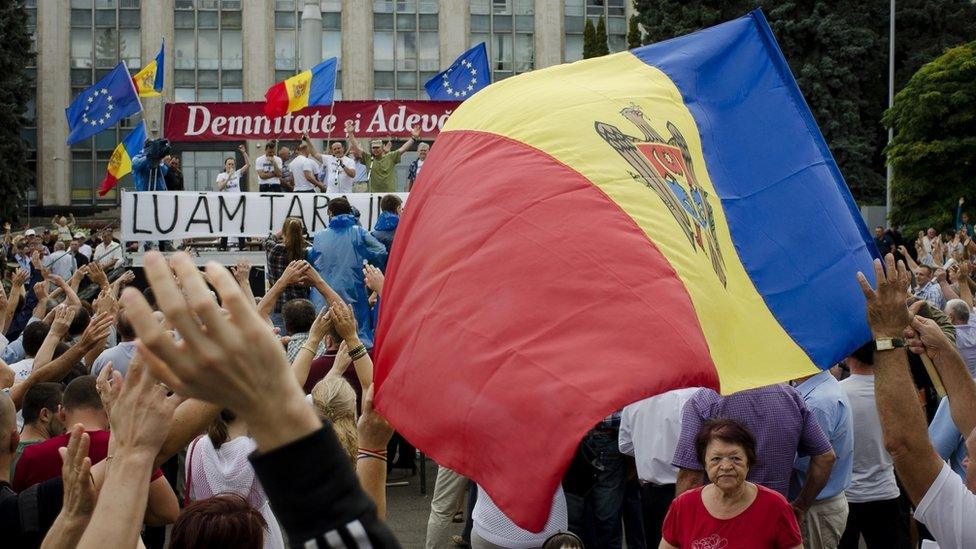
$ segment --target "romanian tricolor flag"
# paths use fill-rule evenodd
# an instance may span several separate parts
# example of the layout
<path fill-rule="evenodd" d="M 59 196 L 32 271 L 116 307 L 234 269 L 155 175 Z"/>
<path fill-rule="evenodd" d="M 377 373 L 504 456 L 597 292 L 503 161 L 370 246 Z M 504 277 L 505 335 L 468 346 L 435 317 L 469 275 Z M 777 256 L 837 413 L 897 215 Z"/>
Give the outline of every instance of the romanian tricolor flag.
<path fill-rule="evenodd" d="M 98 192 L 99 196 L 103 196 L 115 187 L 119 179 L 130 173 L 132 169 L 132 158 L 142 151 L 146 138 L 145 122 L 140 121 L 115 149 L 109 160 L 106 176 L 102 183 Z"/>
<path fill-rule="evenodd" d="M 871 337 L 855 272 L 873 273 L 874 243 L 763 15 L 759 12 L 683 37 L 608 56 L 534 71 L 495 83 L 460 105 L 438 136 L 399 227 L 389 264 L 376 337 L 377 406 L 403 436 L 443 465 L 474 479 L 517 524 L 538 532 L 546 522 L 552 496 L 582 436 L 602 418 L 628 404 L 679 387 L 704 386 L 728 393 L 809 375 L 831 366 Z"/>
<path fill-rule="evenodd" d="M 302 72 L 281 82 L 275 84 L 267 90 L 266 95 L 265 113 L 269 118 L 278 117 L 300 110 L 308 106 L 326 106 L 332 104 L 335 88 L 337 69 L 337 59 L 333 57 L 318 64 L 311 69 Z"/>
<path fill-rule="evenodd" d="M 162 42 L 160 50 L 154 60 L 150 62 L 132 78 L 133 81 L 140 97 L 153 97 L 160 96 L 163 89 L 164 79 L 164 42 Z"/>

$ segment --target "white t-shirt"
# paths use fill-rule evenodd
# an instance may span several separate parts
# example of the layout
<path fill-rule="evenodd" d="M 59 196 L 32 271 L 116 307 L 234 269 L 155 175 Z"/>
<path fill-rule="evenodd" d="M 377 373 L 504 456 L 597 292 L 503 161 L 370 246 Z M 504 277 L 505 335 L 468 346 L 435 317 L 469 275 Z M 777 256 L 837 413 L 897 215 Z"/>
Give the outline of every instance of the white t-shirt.
<path fill-rule="evenodd" d="M 308 171 L 315 175 L 319 170 L 319 164 L 314 160 L 306 156 L 298 155 L 291 161 L 290 168 L 293 178 L 295 191 L 309 191 L 316 190 L 317 186 L 313 184 L 310 180 L 306 178 L 304 171 Z"/>
<path fill-rule="evenodd" d="M 342 166 L 355 170 L 355 162 L 347 156 L 339 158 L 332 155 L 323 155 L 323 164 L 322 168 L 323 176 L 323 180 L 327 186 L 326 192 L 331 193 L 351 193 L 355 176 L 348 176 L 344 170 L 340 168 L 339 164 L 341 161 Z"/>
<path fill-rule="evenodd" d="M 976 547 L 976 510 L 976 496 L 968 490 L 960 477 L 954 474 L 948 463 L 943 463 L 942 469 L 919 503 L 913 517 L 927 527 L 942 549 L 969 548 Z"/>
<path fill-rule="evenodd" d="M 259 174 L 274 174 L 274 168 L 277 167 L 280 172 L 283 168 L 281 157 L 275 156 L 269 158 L 265 155 L 262 155 L 255 160 L 255 168 Z M 276 177 L 269 177 L 271 178 L 259 179 L 259 185 L 276 185 L 280 184 L 280 178 Z"/>
<path fill-rule="evenodd" d="M 78 249 L 79 254 L 80 253 L 90 260 L 92 257 L 93 250 L 90 245 L 86 244 L 82 244 Z"/>
<path fill-rule="evenodd" d="M 850 503 L 861 503 L 888 500 L 899 497 L 899 491 L 896 481 L 891 457 L 885 449 L 880 422 L 875 402 L 874 375 L 852 375 L 839 383 L 847 394 L 852 409 L 854 435 L 853 468 L 851 483 L 845 493 Z"/>
<path fill-rule="evenodd" d="M 15 385 L 26 380 L 33 370 L 34 358 L 26 358 L 22 360 L 9 365 L 14 372 L 15 375 L 14 380 Z"/>
<path fill-rule="evenodd" d="M 121 244 L 114 241 L 107 246 L 103 243 L 97 244 L 94 254 L 94 259 L 104 265 L 113 259 L 117 259 L 115 266 L 116 268 L 124 259 Z"/>
<path fill-rule="evenodd" d="M 675 484 L 678 470 L 671 463 L 681 432 L 681 421 L 684 404 L 697 392 L 699 388 L 686 388 L 671 391 L 645 399 L 625 407 L 621 413 L 618 445 L 622 454 L 635 456 L 637 473 L 640 480 L 660 485 Z"/>
<path fill-rule="evenodd" d="M 477 500 L 472 514 L 473 530 L 484 540 L 493 544 L 513 549 L 525 549 L 539 547 L 551 536 L 557 533 L 568 529 L 568 518 L 566 498 L 561 485 L 557 485 L 557 489 L 553 497 L 552 503 L 548 520 L 542 531 L 538 533 L 533 533 L 519 527 L 497 507 L 482 487 L 478 487 Z"/>
<path fill-rule="evenodd" d="M 218 190 L 222 192 L 241 192 L 240 187 L 240 177 L 244 170 L 243 167 L 229 174 L 225 171 L 218 174 L 216 181 Z M 222 182 L 227 182 L 225 187 L 221 190 L 220 186 Z"/>

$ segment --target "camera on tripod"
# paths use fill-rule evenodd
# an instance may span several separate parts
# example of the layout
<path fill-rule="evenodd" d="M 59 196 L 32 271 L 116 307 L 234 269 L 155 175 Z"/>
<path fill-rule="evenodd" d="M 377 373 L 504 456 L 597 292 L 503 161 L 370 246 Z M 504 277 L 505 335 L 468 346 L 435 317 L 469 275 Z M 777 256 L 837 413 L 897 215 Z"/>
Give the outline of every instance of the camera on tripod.
<path fill-rule="evenodd" d="M 162 161 L 164 157 L 170 154 L 171 150 L 170 142 L 164 138 L 158 138 L 160 139 L 147 140 L 144 145 L 144 154 L 152 165 L 157 165 Z"/>

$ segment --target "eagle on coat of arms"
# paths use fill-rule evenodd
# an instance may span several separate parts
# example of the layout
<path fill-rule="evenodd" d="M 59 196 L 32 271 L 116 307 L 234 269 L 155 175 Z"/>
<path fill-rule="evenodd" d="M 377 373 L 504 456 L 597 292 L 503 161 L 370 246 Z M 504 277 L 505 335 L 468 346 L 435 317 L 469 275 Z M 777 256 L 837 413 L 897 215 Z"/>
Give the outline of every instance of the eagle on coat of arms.
<path fill-rule="evenodd" d="M 687 142 L 676 126 L 670 121 L 665 125 L 671 137 L 667 140 L 653 128 L 639 107 L 633 105 L 623 109 L 620 114 L 644 134 L 639 138 L 625 133 L 615 126 L 599 121 L 595 122 L 596 132 L 619 154 L 630 164 L 634 171 L 629 172 L 634 179 L 655 192 L 667 207 L 695 250 L 701 249 L 710 259 L 712 267 L 723 286 L 728 285 L 724 260 L 718 241 L 712 206 L 709 202 L 710 195 L 697 181 Z"/>

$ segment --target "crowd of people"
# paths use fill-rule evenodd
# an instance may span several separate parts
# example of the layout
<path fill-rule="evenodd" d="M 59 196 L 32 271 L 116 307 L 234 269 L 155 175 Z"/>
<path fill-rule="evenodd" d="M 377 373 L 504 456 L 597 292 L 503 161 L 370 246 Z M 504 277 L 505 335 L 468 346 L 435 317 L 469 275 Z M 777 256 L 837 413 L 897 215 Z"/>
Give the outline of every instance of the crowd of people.
<path fill-rule="evenodd" d="M 5 547 L 145 546 L 150 547 L 398 547 L 385 521 L 387 476 L 395 461 L 412 464 L 416 452 L 372 406 L 375 326 L 402 204 L 396 194 L 385 195 L 374 231 L 361 227 L 347 199 L 329 200 L 327 228 L 309 236 L 300 218 L 288 218 L 264 243 L 268 289 L 259 299 L 251 289 L 251 265 L 241 260 L 232 270 L 210 263 L 202 273 L 185 253 L 145 255 L 146 288 L 131 287 L 134 275 L 124 267 L 123 246 L 104 231 L 94 248 L 72 219 L 56 218 L 50 230 L 13 235 L 5 225 L 0 320 L 0 532 Z M 913 254 L 893 232 L 878 231 L 876 242 L 885 257 L 874 265 L 874 284 L 859 273 L 872 338 L 834 368 L 787 382 L 723 396 L 710 388 L 682 388 L 635 402 L 597 422 L 584 436 L 552 501 L 548 522 L 540 533 L 520 529 L 479 486 L 452 470 L 439 467 L 431 500 L 425 547 L 526 548 L 850 548 L 915 547 L 929 539 L 945 548 L 976 547 L 976 463 L 966 457 L 976 443 L 976 316 L 972 315 L 976 248 L 961 202 L 954 237 L 921 234 Z M 254 166 L 281 176 L 273 154 Z M 396 158 L 380 144 L 365 155 Z M 228 161 L 227 186 L 239 170 Z M 319 155 L 306 143 L 299 156 Z"/>

